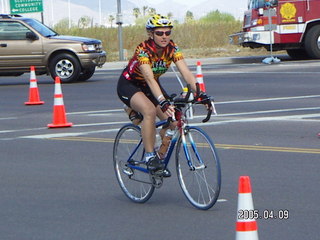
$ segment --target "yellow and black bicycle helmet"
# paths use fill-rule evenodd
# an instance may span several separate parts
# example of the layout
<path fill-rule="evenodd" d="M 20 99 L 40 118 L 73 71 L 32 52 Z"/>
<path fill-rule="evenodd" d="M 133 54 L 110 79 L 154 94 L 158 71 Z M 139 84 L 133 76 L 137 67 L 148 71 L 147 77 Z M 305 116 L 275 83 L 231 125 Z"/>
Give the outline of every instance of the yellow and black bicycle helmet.
<path fill-rule="evenodd" d="M 157 14 L 149 18 L 146 24 L 146 29 L 148 30 L 152 30 L 156 28 L 166 27 L 173 28 L 173 25 L 170 19 L 165 16 L 159 15 L 161 14 Z"/>

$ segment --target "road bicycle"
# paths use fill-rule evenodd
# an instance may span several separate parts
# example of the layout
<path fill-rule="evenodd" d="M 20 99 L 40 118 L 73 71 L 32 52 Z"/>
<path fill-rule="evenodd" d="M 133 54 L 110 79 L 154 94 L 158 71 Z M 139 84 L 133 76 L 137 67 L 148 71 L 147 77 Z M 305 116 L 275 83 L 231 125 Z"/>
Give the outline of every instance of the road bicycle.
<path fill-rule="evenodd" d="M 175 159 L 176 171 L 181 188 L 188 201 L 195 207 L 199 209 L 206 210 L 212 207 L 216 202 L 220 193 L 221 183 L 221 174 L 220 163 L 216 149 L 213 142 L 205 131 L 198 127 L 189 125 L 186 115 L 188 108 L 195 104 L 201 104 L 202 100 L 192 99 L 190 96 L 191 92 L 189 90 L 185 97 L 178 97 L 173 95 L 170 100 L 175 108 L 175 116 L 177 123 L 175 130 L 164 161 L 166 168 L 175 149 Z M 119 185 L 126 196 L 134 202 L 143 203 L 149 200 L 155 189 L 161 187 L 164 179 L 162 175 L 149 172 L 144 161 L 144 155 L 145 151 L 143 146 L 140 126 L 129 123 L 120 128 L 115 138 L 113 150 L 113 156 L 114 168 Z M 170 120 L 156 122 L 157 131 L 168 126 Z M 201 122 L 205 122 L 209 120 L 212 112 L 212 108 L 208 108 L 207 115 Z"/>

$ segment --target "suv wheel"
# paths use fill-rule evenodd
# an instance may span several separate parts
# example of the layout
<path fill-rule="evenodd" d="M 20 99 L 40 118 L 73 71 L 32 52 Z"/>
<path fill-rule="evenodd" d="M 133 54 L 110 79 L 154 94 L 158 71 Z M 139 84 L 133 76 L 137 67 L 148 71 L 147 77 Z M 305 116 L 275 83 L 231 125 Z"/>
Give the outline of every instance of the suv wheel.
<path fill-rule="evenodd" d="M 83 69 L 83 70 L 79 77 L 78 81 L 85 81 L 91 78 L 95 71 L 95 67 L 96 69 L 95 65 L 94 67 Z"/>
<path fill-rule="evenodd" d="M 77 81 L 80 75 L 81 71 L 81 69 L 80 64 L 77 58 L 70 54 L 66 53 L 62 53 L 57 55 L 53 57 L 49 63 L 49 70 L 51 75 L 54 80 L 56 76 L 60 77 L 62 83 L 68 83 L 72 82 Z"/>

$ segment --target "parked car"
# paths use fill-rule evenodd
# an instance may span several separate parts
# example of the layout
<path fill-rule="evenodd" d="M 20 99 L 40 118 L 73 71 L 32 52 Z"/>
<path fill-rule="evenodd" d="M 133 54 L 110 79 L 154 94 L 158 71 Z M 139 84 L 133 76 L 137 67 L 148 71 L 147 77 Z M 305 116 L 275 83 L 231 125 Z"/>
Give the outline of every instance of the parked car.
<path fill-rule="evenodd" d="M 37 74 L 50 74 L 53 79 L 57 76 L 61 77 L 61 82 L 65 82 L 85 81 L 92 77 L 95 71 L 96 67 L 100 67 L 106 62 L 106 53 L 102 48 L 102 44 L 100 40 L 82 37 L 60 35 L 51 29 L 35 19 L 23 17 L 19 15 L 14 15 L 0 14 L 0 76 L 18 76 L 30 71 L 30 66 L 35 66 Z"/>

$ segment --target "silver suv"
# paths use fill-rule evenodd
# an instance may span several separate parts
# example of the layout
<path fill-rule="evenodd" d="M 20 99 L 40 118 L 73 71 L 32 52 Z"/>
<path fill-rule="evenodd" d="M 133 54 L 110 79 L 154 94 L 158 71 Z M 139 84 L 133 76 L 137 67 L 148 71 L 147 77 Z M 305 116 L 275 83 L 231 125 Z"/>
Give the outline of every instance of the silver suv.
<path fill-rule="evenodd" d="M 66 36 L 60 35 L 51 29 L 34 19 L 21 17 L 20 15 L 8 15 L 0 14 L 0 76 L 18 76 L 30 71 L 30 66 L 35 66 L 37 74 L 50 74 L 54 80 L 56 76 L 60 77 L 62 82 L 86 81 L 93 75 L 97 66 L 100 67 L 106 62 L 106 52 L 102 50 L 102 45 L 100 40 L 88 38 L 71 36 Z"/>

